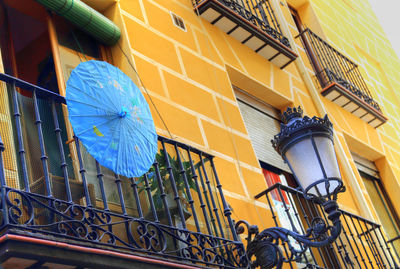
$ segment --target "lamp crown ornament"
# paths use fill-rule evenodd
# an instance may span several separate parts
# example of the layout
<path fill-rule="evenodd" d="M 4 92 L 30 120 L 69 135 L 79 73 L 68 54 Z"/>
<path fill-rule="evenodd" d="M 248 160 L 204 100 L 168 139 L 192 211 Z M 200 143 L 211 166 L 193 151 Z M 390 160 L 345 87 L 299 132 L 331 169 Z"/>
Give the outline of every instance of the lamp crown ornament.
<path fill-rule="evenodd" d="M 292 120 L 295 119 L 301 119 L 303 115 L 303 111 L 301 107 L 299 105 L 296 109 L 296 107 L 289 107 L 282 113 L 281 118 L 284 123 L 287 124 Z"/>
<path fill-rule="evenodd" d="M 271 142 L 274 149 L 281 155 L 284 153 L 287 148 L 291 143 L 287 143 L 292 141 L 292 137 L 296 137 L 299 135 L 307 133 L 314 132 L 325 133 L 333 142 L 333 125 L 326 114 L 323 118 L 315 116 L 311 118 L 307 116 L 303 116 L 303 111 L 301 107 L 294 108 L 288 107 L 286 111 L 282 113 L 281 117 L 283 122 L 280 127 L 281 129 L 280 133 L 276 134 Z"/>

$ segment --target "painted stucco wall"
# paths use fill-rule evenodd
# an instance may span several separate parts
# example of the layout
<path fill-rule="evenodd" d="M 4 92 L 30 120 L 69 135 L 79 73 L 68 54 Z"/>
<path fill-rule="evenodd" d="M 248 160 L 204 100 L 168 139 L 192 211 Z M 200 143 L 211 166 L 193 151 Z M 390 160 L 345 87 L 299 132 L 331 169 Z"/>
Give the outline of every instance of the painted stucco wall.
<path fill-rule="evenodd" d="M 320 115 L 319 106 L 310 92 L 316 89 L 305 83 L 305 76 L 314 80 L 313 71 L 300 40 L 293 38 L 298 34 L 287 5 L 296 8 L 305 24 L 358 64 L 374 98 L 381 105 L 383 112 L 389 119 L 387 123 L 377 129 L 371 128 L 368 124 L 321 96 L 318 97 L 334 124 L 340 147 L 344 153 L 345 158 L 340 164 L 342 170 L 348 167 L 352 172 L 343 175 L 346 185 L 356 184 L 358 189 L 350 188 L 338 198 L 343 209 L 378 221 L 370 200 L 350 154 L 350 150 L 374 162 L 379 169 L 383 183 L 397 211 L 400 212 L 400 201 L 395 197 L 400 191 L 400 146 L 397 141 L 399 130 L 399 93 L 395 90 L 400 87 L 400 63 L 383 32 L 367 0 L 350 1 L 346 0 L 331 1 L 309 0 L 272 0 L 282 27 L 291 33 L 289 39 L 297 44 L 294 49 L 300 58 L 282 70 L 260 56 L 249 48 L 227 35 L 211 24 L 197 16 L 190 0 L 120 0 L 113 10 L 113 20 L 122 27 L 122 48 L 127 52 L 147 90 L 146 98 L 156 106 L 150 105 L 158 133 L 187 143 L 216 156 L 216 167 L 227 199 L 233 210 L 233 216 L 236 220 L 245 219 L 263 229 L 274 225 L 265 199 L 256 201 L 252 198 L 267 187 L 241 116 L 232 86 L 233 84 L 278 109 L 284 109 L 289 105 L 302 106 L 308 116 Z M 113 48 L 115 64 L 128 73 L 133 74 L 118 49 Z M 182 30 L 173 25 L 170 11 L 183 18 L 187 31 Z"/>

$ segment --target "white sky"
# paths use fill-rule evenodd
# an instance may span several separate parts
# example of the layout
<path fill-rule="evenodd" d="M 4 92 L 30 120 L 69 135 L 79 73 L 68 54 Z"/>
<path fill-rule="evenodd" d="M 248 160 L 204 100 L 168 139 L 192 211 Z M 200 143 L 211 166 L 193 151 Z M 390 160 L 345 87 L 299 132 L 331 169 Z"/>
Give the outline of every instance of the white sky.
<path fill-rule="evenodd" d="M 398 56 L 400 59 L 400 0 L 369 0 L 375 13 L 379 20 L 387 36 Z"/>

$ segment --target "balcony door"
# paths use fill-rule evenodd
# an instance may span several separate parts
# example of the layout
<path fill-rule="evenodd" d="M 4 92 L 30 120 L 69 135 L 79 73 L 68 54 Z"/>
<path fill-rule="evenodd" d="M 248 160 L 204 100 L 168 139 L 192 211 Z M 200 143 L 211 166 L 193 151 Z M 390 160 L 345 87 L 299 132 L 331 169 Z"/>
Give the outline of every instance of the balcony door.
<path fill-rule="evenodd" d="M 1 8 L 2 13 L 1 38 L 2 57 L 4 64 L 4 72 L 25 81 L 45 88 L 55 93 L 59 93 L 59 89 L 55 74 L 54 62 L 52 53 L 47 21 L 47 15 L 45 9 L 35 2 L 23 0 L 19 1 L 5 0 Z M 22 127 L 20 131 L 22 133 L 27 163 L 27 173 L 30 184 L 43 179 L 44 173 L 42 166 L 37 128 L 35 124 L 35 109 L 31 92 L 17 88 L 16 96 L 21 116 Z M 43 135 L 46 145 L 50 173 L 59 174 L 60 170 L 59 162 L 51 162 L 59 159 L 59 154 L 53 149 L 57 149 L 57 143 L 54 134 L 54 126 L 51 119 L 51 109 L 47 102 L 38 96 L 38 106 L 43 122 L 49 123 L 43 125 Z M 17 161 L 16 154 L 10 153 L 8 157 L 13 160 L 16 176 L 7 178 L 9 186 L 24 189 L 22 165 Z M 12 133 L 15 141 L 9 141 L 10 149 L 14 153 L 18 152 L 17 130 L 13 128 Z M 7 93 L 9 109 L 9 115 L 13 115 L 13 89 L 8 86 Z M 10 117 L 9 122 L 11 126 L 15 126 L 14 118 Z M 66 154 L 69 154 L 67 146 L 65 148 Z"/>
<path fill-rule="evenodd" d="M 50 14 L 40 5 L 34 1 L 28 0 L 5 0 L 2 9 L 1 40 L 2 56 L 4 63 L 4 72 L 8 74 L 61 95 L 65 95 L 65 83 L 68 79 L 72 70 L 82 62 L 94 59 L 98 60 L 103 59 L 102 49 L 98 42 L 69 23 L 63 18 L 54 14 Z M 13 150 L 7 152 L 6 163 L 11 173 L 14 168 L 16 176 L 7 176 L 8 185 L 20 189 L 25 189 L 24 173 L 27 174 L 30 191 L 46 196 L 44 182 L 45 172 L 42 163 L 38 131 L 36 124 L 35 107 L 31 92 L 18 89 L 16 94 L 21 116 L 21 129 L 25 151 L 27 167 L 25 173 L 18 158 L 18 150 L 17 131 L 10 126 L 16 126 L 13 114 L 13 90 L 9 86 L 6 99 L 8 106 L 8 124 L 1 125 L 1 134 L 3 139 L 15 138 L 13 142 L 7 141 L 7 146 L 13 144 Z M 38 97 L 38 107 L 42 123 L 42 131 L 48 166 L 50 180 L 53 190 L 53 194 L 56 198 L 65 199 L 65 184 L 63 178 L 63 172 L 60 162 L 60 154 L 54 124 L 51 104 L 46 98 Z M 78 163 L 75 146 L 71 139 L 73 133 L 67 117 L 67 107 L 56 103 L 56 108 L 68 170 L 68 179 L 73 190 L 76 203 L 84 203 L 84 195 L 79 173 L 80 168 Z M 101 193 L 98 184 L 96 164 L 94 159 L 81 147 L 83 160 L 89 187 L 90 197 L 93 203 L 100 206 Z M 103 168 L 104 181 L 111 210 L 120 211 L 120 201 L 115 184 L 114 173 Z M 127 208 L 135 209 L 129 180 L 122 180 L 124 197 Z"/>

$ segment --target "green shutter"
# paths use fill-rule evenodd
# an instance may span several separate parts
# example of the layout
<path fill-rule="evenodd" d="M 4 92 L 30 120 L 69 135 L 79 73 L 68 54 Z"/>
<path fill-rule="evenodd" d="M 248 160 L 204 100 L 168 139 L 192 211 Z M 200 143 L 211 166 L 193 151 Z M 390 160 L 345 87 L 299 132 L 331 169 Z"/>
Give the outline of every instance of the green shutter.
<path fill-rule="evenodd" d="M 63 17 L 100 42 L 105 45 L 112 45 L 116 44 L 120 37 L 121 33 L 120 29 L 110 20 L 86 4 L 79 0 L 36 0 L 36 2 L 40 3 L 48 9 Z"/>

